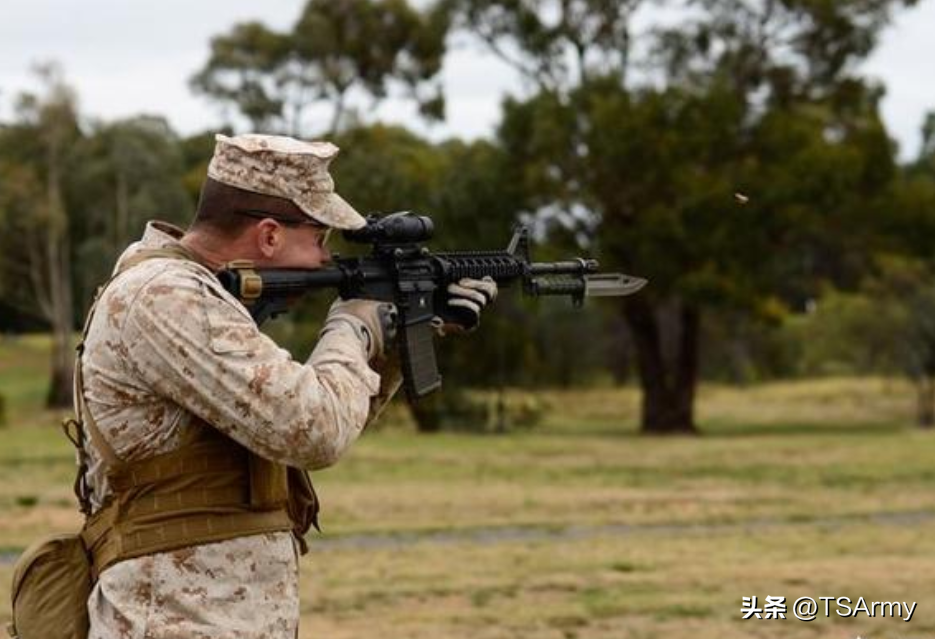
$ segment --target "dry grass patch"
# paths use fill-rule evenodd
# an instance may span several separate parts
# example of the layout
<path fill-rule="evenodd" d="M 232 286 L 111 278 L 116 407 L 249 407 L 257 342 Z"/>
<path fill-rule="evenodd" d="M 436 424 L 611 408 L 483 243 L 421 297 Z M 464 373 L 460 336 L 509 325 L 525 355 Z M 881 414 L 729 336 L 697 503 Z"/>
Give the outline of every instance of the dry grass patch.
<path fill-rule="evenodd" d="M 741 527 L 716 531 L 691 529 L 544 543 L 507 543 L 484 546 L 450 544 L 387 550 L 345 550 L 311 555 L 303 565 L 303 637 L 379 636 L 388 639 L 417 637 L 455 639 L 479 637 L 567 638 L 587 639 L 690 636 L 705 639 L 760 637 L 931 636 L 935 630 L 935 607 L 926 601 L 935 564 L 935 523 L 906 527 L 864 524 L 842 525 L 787 524 L 748 532 Z M 871 601 L 919 601 L 911 623 L 895 619 L 822 617 L 808 624 L 794 619 L 741 621 L 740 609 L 742 596 L 786 596 L 789 603 L 801 596 L 862 596 Z"/>
<path fill-rule="evenodd" d="M 546 396 L 550 409 L 540 429 L 501 436 L 454 434 L 421 436 L 397 427 L 367 434 L 336 468 L 316 475 L 327 536 L 349 542 L 343 546 L 322 544 L 303 563 L 303 636 L 457 639 L 589 639 L 777 637 L 935 637 L 935 605 L 924 601 L 935 565 L 935 434 L 910 428 L 912 389 L 902 383 L 877 380 L 827 380 L 739 389 L 704 386 L 699 409 L 705 424 L 702 437 L 654 439 L 634 436 L 638 395 L 632 390 L 553 391 Z M 0 430 L 0 551 L 22 548 L 41 532 L 75 529 L 79 521 L 70 496 L 74 467 L 70 447 L 55 427 Z M 843 596 L 920 602 L 911 624 L 893 620 L 739 621 L 741 596 Z M 504 529 L 560 530 L 582 526 L 579 537 L 533 535 L 525 542 L 510 538 Z M 7 620 L 10 566 L 0 563 L 0 622 Z M 456 531 L 446 538 L 428 534 L 434 531 Z"/>

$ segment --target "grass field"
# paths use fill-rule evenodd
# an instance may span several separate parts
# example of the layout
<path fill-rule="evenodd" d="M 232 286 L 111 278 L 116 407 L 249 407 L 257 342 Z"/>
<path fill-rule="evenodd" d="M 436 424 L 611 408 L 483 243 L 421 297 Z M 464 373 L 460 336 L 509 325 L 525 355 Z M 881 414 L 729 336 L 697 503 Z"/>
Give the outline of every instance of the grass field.
<path fill-rule="evenodd" d="M 571 639 L 683 637 L 923 638 L 935 634 L 935 434 L 912 428 L 912 389 L 900 381 L 864 379 L 773 384 L 747 388 L 703 387 L 699 402 L 702 437 L 651 439 L 635 435 L 638 395 L 632 390 L 549 391 L 542 396 L 548 407 L 544 423 L 536 429 L 504 435 L 414 435 L 399 410 L 380 429 L 365 436 L 336 468 L 317 474 L 325 535 L 311 539 L 313 551 L 303 559 L 303 637 Z M 0 554 L 9 557 L 42 532 L 78 526 L 71 500 L 72 460 L 68 444 L 51 425 L 57 416 L 40 410 L 45 358 L 42 340 L 0 342 L 0 392 L 7 396 L 11 425 L 0 431 Z M 847 596 L 855 600 L 919 602 L 910 623 L 892 618 L 843 618 L 834 613 L 807 623 L 794 618 L 741 620 L 741 599 L 746 596 L 784 596 L 789 605 L 799 597 Z M 8 619 L 9 560 L 0 563 L 0 623 Z"/>

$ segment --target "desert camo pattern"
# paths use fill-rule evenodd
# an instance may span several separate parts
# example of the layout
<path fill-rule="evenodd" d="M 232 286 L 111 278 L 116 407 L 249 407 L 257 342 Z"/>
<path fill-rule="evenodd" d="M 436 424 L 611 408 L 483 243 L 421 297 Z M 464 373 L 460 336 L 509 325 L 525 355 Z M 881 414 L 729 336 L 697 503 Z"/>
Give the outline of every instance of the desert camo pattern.
<path fill-rule="evenodd" d="M 306 363 L 298 362 L 257 329 L 247 310 L 221 287 L 210 270 L 196 262 L 160 258 L 147 260 L 119 275 L 103 292 L 88 331 L 82 360 L 86 403 L 102 434 L 122 461 L 140 460 L 176 449 L 184 437 L 191 412 L 253 451 L 280 463 L 315 469 L 333 464 L 355 439 L 395 389 L 381 389 L 381 378 L 368 364 L 365 346 L 358 331 L 344 321 L 326 328 Z M 239 538 L 121 562 L 103 571 L 89 601 L 93 638 L 211 638 L 294 637 L 298 618 L 297 563 L 292 534 L 284 532 Z M 164 223 L 149 223 L 143 238 L 124 253 L 123 260 L 141 250 L 175 245 L 183 232 Z M 91 445 L 88 478 L 95 510 L 107 494 L 106 463 Z"/>
<path fill-rule="evenodd" d="M 367 222 L 350 204 L 334 192 L 334 182 L 328 170 L 329 165 L 339 152 L 337 145 L 323 141 L 306 142 L 287 137 L 257 134 L 247 134 L 233 137 L 217 134 L 214 154 L 208 168 L 208 176 L 217 181 L 246 190 L 291 200 L 309 216 L 326 226 L 344 230 L 361 228 Z"/>
<path fill-rule="evenodd" d="M 105 571 L 89 599 L 91 623 L 90 639 L 170 639 L 282 639 L 296 637 L 299 614 L 297 562 L 291 533 L 270 533 L 147 556 L 118 563 Z"/>

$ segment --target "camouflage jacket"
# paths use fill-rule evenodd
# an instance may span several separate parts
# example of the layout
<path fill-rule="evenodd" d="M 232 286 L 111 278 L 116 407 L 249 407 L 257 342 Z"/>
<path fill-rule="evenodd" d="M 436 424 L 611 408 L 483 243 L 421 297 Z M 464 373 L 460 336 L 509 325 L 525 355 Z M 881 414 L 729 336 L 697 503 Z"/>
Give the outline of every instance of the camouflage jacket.
<path fill-rule="evenodd" d="M 307 362 L 302 365 L 258 330 L 246 309 L 220 286 L 211 270 L 194 262 L 158 258 L 148 260 L 117 276 L 102 294 L 86 338 L 82 366 L 85 400 L 102 434 L 122 461 L 140 460 L 175 449 L 191 412 L 254 452 L 281 463 L 314 469 L 334 464 L 395 389 L 380 386 L 380 376 L 368 365 L 365 346 L 351 325 L 340 322 L 324 331 Z M 103 572 L 90 597 L 91 637 L 167 638 L 172 637 L 295 637 L 298 618 L 297 557 L 290 533 L 271 533 L 193 547 L 120 562 Z M 121 260 L 140 250 L 176 244 L 183 232 L 165 223 L 150 222 L 142 239 L 128 248 Z M 105 461 L 89 443 L 90 468 L 87 477 L 95 510 L 108 493 Z"/>

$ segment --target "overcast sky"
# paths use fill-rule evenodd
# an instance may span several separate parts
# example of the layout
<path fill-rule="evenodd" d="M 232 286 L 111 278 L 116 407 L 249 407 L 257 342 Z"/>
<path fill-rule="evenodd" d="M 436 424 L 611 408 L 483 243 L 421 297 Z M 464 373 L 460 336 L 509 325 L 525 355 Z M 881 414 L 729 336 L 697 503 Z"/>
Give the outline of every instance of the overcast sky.
<path fill-rule="evenodd" d="M 293 24 L 306 0 L 161 0 L 157 1 L 97 0 L 0 0 L 0 118 L 9 118 L 11 99 L 16 93 L 35 86 L 29 70 L 35 62 L 55 60 L 63 65 L 68 83 L 77 88 L 82 115 L 108 120 L 143 113 L 164 115 L 179 133 L 189 134 L 219 125 L 223 121 L 219 109 L 190 91 L 186 80 L 207 61 L 209 38 L 228 31 L 234 23 L 256 19 L 275 29 L 287 29 Z M 935 2 L 923 0 L 918 7 L 901 13 L 885 34 L 881 45 L 864 67 L 867 73 L 882 80 L 888 88 L 882 109 L 891 134 L 899 141 L 902 157 L 912 157 L 919 145 L 919 130 L 926 110 L 935 109 L 935 80 L 926 59 L 935 61 Z M 517 78 L 497 61 L 471 48 L 460 47 L 450 54 L 444 73 L 447 101 L 447 122 L 424 131 L 437 138 L 447 135 L 471 138 L 490 134 L 498 118 L 500 97 L 517 85 Z M 380 109 L 381 118 L 414 124 L 413 107 L 391 101 Z"/>

